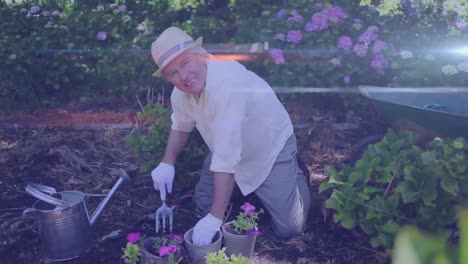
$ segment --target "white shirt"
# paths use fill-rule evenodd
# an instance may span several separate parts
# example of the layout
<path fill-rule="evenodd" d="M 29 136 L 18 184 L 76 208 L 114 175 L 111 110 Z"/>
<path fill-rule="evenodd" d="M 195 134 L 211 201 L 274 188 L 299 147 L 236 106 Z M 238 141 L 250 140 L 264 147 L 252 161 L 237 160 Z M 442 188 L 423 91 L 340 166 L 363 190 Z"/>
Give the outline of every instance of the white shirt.
<path fill-rule="evenodd" d="M 293 133 L 293 129 L 290 117 L 272 89 L 264 80 L 235 61 L 229 61 L 210 59 L 207 63 L 207 72 L 206 85 L 197 101 L 192 95 L 175 88 L 172 93 L 171 100 L 173 111 L 171 118 L 173 130 L 189 132 L 196 126 L 213 155 L 210 170 L 214 172 L 233 173 L 236 182 L 242 193 L 246 195 L 256 190 L 263 182 L 269 174 L 276 159 L 286 142 Z"/>

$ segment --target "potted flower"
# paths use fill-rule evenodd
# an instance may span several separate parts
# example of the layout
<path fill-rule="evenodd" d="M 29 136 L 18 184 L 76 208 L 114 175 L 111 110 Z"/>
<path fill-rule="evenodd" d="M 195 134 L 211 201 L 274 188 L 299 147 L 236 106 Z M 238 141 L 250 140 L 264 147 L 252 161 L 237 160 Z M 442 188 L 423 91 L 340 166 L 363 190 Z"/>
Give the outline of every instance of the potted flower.
<path fill-rule="evenodd" d="M 239 254 L 240 255 L 232 255 L 228 258 L 225 252 L 226 251 L 226 247 L 224 247 L 216 252 L 212 252 L 207 255 L 206 259 L 206 263 L 209 264 L 226 264 L 230 263 L 237 264 L 247 264 L 251 263 L 250 259 Z"/>
<path fill-rule="evenodd" d="M 250 203 L 246 202 L 240 207 L 241 211 L 235 220 L 226 223 L 222 226 L 222 230 L 224 239 L 224 244 L 226 247 L 226 251 L 228 255 L 236 255 L 241 254 L 241 255 L 249 258 L 252 256 L 256 239 L 256 236 L 260 235 L 261 233 L 257 226 L 257 222 L 259 219 L 259 215 L 264 212 L 262 208 L 259 212 L 255 211 L 255 206 L 251 205 Z"/>
<path fill-rule="evenodd" d="M 164 235 L 160 237 L 151 237 L 145 238 L 141 244 L 142 246 L 142 250 L 140 263 L 143 264 L 167 264 L 165 263 L 173 264 L 181 262 L 182 256 L 182 244 L 184 240 L 182 236 L 177 234 L 170 234 L 167 236 Z"/>
<path fill-rule="evenodd" d="M 136 264 L 141 254 L 140 248 L 138 243 L 141 239 L 140 233 L 131 233 L 127 234 L 127 243 L 125 248 L 122 248 L 124 255 L 121 257 L 123 258 L 125 263 L 128 264 Z"/>

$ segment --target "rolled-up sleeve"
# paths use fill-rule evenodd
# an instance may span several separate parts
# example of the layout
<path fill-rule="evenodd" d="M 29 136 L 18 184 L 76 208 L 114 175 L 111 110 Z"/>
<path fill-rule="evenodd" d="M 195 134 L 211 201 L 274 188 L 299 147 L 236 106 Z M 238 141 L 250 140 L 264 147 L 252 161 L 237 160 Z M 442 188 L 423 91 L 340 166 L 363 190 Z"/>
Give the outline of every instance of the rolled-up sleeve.
<path fill-rule="evenodd" d="M 185 132 L 191 132 L 195 126 L 195 122 L 194 118 L 186 111 L 190 111 L 188 109 L 183 107 L 184 103 L 182 102 L 178 96 L 173 94 L 173 96 L 171 96 L 171 103 L 173 110 L 172 114 L 171 115 L 171 120 L 172 122 L 171 129 L 180 131 Z"/>
<path fill-rule="evenodd" d="M 235 91 L 230 93 L 224 93 L 220 96 L 216 97 L 216 99 L 213 103 L 213 119 L 211 125 L 211 131 L 213 131 L 213 155 L 211 163 L 210 170 L 216 172 L 235 173 L 236 166 L 237 166 L 241 159 L 242 147 L 242 128 L 245 117 L 246 109 L 246 101 L 245 94 L 240 91 Z"/>

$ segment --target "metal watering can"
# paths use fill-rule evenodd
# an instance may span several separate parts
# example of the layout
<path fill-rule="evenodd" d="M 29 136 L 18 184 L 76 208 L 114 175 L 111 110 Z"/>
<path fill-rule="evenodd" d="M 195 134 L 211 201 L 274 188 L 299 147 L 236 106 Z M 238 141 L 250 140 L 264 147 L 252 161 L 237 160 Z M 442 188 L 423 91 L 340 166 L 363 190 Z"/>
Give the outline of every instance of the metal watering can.
<path fill-rule="evenodd" d="M 68 191 L 56 192 L 54 188 L 38 184 L 28 184 L 25 191 L 39 199 L 34 203 L 32 207 L 23 211 L 23 217 L 30 213 L 34 213 L 39 235 L 40 235 L 42 251 L 45 257 L 52 261 L 63 261 L 75 258 L 81 256 L 91 248 L 92 244 L 91 228 L 114 193 L 121 183 L 130 179 L 126 172 L 120 168 L 120 177 L 90 217 L 87 210 L 85 202 L 85 196 L 89 195 L 78 191 Z"/>

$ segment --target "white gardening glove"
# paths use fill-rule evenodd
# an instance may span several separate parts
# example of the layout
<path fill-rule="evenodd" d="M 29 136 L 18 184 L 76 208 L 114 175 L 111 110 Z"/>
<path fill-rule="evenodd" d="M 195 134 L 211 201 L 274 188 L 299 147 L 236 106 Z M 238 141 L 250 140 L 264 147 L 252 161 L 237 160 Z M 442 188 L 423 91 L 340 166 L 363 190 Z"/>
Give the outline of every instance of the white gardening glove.
<path fill-rule="evenodd" d="M 166 200 L 166 188 L 167 186 L 167 190 L 170 194 L 172 191 L 172 187 L 175 173 L 175 169 L 174 166 L 163 162 L 161 162 L 151 173 L 155 189 L 160 191 L 161 200 Z"/>
<path fill-rule="evenodd" d="M 222 220 L 215 217 L 209 212 L 205 217 L 199 220 L 194 227 L 192 237 L 192 243 L 199 246 L 211 244 L 213 238 L 220 229 L 222 224 Z"/>

